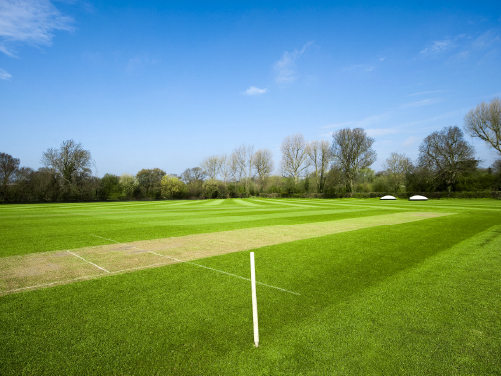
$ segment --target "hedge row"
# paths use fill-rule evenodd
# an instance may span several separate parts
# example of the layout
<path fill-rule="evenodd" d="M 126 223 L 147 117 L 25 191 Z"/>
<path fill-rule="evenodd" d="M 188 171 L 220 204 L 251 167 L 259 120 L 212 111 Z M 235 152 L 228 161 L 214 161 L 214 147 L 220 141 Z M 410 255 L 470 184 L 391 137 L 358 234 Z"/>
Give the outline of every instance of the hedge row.
<path fill-rule="evenodd" d="M 387 195 L 391 195 L 401 199 L 407 199 L 412 196 L 417 195 L 421 195 L 431 199 L 460 198 L 488 198 L 501 199 L 501 191 L 467 191 L 465 192 L 415 192 L 403 193 L 375 192 L 354 193 L 353 198 L 379 198 Z M 287 198 L 348 198 L 352 197 L 350 194 L 330 194 L 326 195 L 318 193 L 308 193 L 302 194 L 296 193 L 292 194 L 282 193 L 260 193 L 258 197 L 271 198 L 280 198 L 278 197 Z"/>

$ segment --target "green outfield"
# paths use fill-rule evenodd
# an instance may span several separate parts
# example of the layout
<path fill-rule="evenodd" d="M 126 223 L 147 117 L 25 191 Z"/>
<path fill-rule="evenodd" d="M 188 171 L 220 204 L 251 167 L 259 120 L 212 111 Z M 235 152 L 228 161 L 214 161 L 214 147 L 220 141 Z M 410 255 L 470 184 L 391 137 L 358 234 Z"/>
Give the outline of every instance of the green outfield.
<path fill-rule="evenodd" d="M 44 374 L 247 375 L 476 374 L 501 374 L 501 200 L 433 200 L 422 202 L 342 199 L 338 200 L 255 199 L 15 205 L 0 206 L 0 306 L 2 349 L 0 353 L 0 375 Z M 261 347 L 255 348 L 253 343 L 249 251 L 255 252 Z"/>

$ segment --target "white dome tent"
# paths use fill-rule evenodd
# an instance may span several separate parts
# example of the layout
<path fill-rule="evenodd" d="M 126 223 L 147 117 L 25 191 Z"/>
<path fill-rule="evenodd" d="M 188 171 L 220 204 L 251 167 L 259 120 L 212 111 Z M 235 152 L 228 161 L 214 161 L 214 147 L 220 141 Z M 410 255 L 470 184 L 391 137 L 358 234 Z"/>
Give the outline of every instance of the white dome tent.
<path fill-rule="evenodd" d="M 387 195 L 382 197 L 381 196 L 380 200 L 396 200 L 396 198 L 395 197 L 390 195 Z"/>
<path fill-rule="evenodd" d="M 419 195 L 415 195 L 411 197 L 410 196 L 409 201 L 427 201 L 428 199 L 427 197 Z"/>

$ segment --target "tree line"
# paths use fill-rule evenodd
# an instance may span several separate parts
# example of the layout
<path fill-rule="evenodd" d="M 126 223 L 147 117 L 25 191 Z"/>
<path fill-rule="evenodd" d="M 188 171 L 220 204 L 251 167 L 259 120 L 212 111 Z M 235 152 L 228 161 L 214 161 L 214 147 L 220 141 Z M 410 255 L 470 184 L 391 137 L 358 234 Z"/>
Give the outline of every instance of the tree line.
<path fill-rule="evenodd" d="M 20 160 L 5 153 L 0 153 L 0 202 L 41 202 L 152 199 L 222 198 L 257 196 L 270 197 L 373 197 L 390 194 L 404 197 L 418 192 L 433 196 L 466 197 L 479 195 L 498 197 L 501 186 L 501 158 L 488 168 L 481 170 L 473 147 L 465 138 L 463 131 L 458 126 L 447 126 L 428 135 L 419 146 L 419 157 L 415 162 L 404 154 L 394 152 L 383 162 L 383 170 L 376 172 L 369 167 L 378 159 L 373 146 L 374 140 L 361 128 L 347 128 L 333 132 L 331 141 L 306 141 L 301 134 L 287 136 L 282 140 L 280 165 L 275 169 L 272 152 L 267 149 L 257 149 L 252 145 L 240 145 L 230 154 L 213 155 L 206 158 L 196 167 L 188 168 L 180 175 L 168 174 L 160 168 L 143 169 L 134 175 L 125 173 L 120 176 L 105 174 L 101 179 L 92 175 L 93 162 L 91 153 L 73 140 L 64 141 L 59 148 L 49 148 L 41 157 L 42 167 L 37 170 L 20 166 Z M 467 135 L 481 139 L 501 156 L 501 100 L 497 97 L 490 102 L 480 104 L 465 116 L 463 129 Z"/>

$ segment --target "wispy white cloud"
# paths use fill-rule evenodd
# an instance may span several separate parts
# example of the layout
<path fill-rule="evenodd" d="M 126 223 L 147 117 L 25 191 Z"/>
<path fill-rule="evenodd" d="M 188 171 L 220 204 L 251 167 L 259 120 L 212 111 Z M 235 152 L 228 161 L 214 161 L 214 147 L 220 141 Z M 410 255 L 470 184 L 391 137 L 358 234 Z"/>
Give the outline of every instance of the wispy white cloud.
<path fill-rule="evenodd" d="M 402 146 L 406 147 L 417 143 L 417 142 L 422 139 L 420 137 L 410 136 L 402 143 Z"/>
<path fill-rule="evenodd" d="M 379 57 L 377 60 L 375 59 L 372 60 L 372 63 L 367 63 L 353 64 L 348 66 L 343 69 L 345 71 L 350 71 L 361 72 L 359 71 L 367 72 L 371 72 L 378 68 L 385 62 L 386 58 L 384 57 Z"/>
<path fill-rule="evenodd" d="M 16 55 L 12 52 L 6 49 L 6 47 L 4 45 L 0 44 L 0 52 L 2 52 L 8 56 L 12 57 L 16 57 Z"/>
<path fill-rule="evenodd" d="M 354 64 L 344 69 L 346 71 L 357 70 L 361 71 L 360 70 L 367 72 L 373 71 L 376 68 L 372 65 L 368 64 Z"/>
<path fill-rule="evenodd" d="M 322 127 L 323 129 L 332 128 L 342 128 L 346 127 L 353 128 L 365 128 L 369 126 L 383 122 L 389 119 L 390 115 L 388 112 L 383 114 L 375 115 L 364 118 L 360 120 L 332 124 Z"/>
<path fill-rule="evenodd" d="M 471 51 L 465 50 L 451 57 L 459 60 L 463 60 L 467 58 L 471 55 Z"/>
<path fill-rule="evenodd" d="M 152 64 L 156 64 L 160 61 L 153 59 L 150 58 L 146 55 L 139 55 L 129 59 L 125 68 L 126 72 L 130 74 L 142 69 L 144 66 Z"/>
<path fill-rule="evenodd" d="M 400 108 L 409 108 L 425 106 L 434 104 L 442 101 L 442 99 L 440 98 L 432 98 L 430 99 L 426 99 L 418 101 L 410 102 L 406 103 L 401 105 Z"/>
<path fill-rule="evenodd" d="M 397 129 L 393 128 L 381 128 L 377 129 L 367 129 L 366 131 L 367 135 L 371 136 L 372 137 L 380 136 L 390 134 L 395 134 L 401 132 Z"/>
<path fill-rule="evenodd" d="M 459 116 L 464 116 L 464 114 L 468 112 L 470 108 L 463 108 L 448 112 L 435 116 L 423 119 L 413 121 L 399 124 L 399 128 L 404 128 L 411 129 L 417 131 L 422 131 L 425 129 L 424 125 L 428 124 L 432 124 L 431 130 L 436 127 L 435 123 L 440 122 L 449 121 L 458 117 Z"/>
<path fill-rule="evenodd" d="M 426 91 L 413 93 L 408 95 L 409 96 L 414 96 L 423 95 L 434 94 L 444 92 L 444 90 L 432 90 L 430 91 Z"/>
<path fill-rule="evenodd" d="M 491 29 L 483 33 L 473 41 L 472 46 L 474 48 L 482 49 L 480 48 L 486 48 L 497 42 L 501 41 L 501 37 L 496 33 L 496 31 Z"/>
<path fill-rule="evenodd" d="M 4 70 L 0 68 L 0 79 L 5 80 L 7 80 L 11 78 L 12 76 Z"/>
<path fill-rule="evenodd" d="M 476 36 L 472 35 L 464 34 L 457 35 L 453 37 L 448 37 L 442 40 L 435 41 L 421 50 L 419 55 L 426 56 L 440 56 L 448 52 L 456 51 L 452 58 L 463 60 L 475 56 L 475 53 L 482 51 L 495 49 L 501 40 L 501 36 L 498 29 L 490 29 Z"/>
<path fill-rule="evenodd" d="M 309 41 L 303 46 L 301 50 L 293 49 L 295 50 L 291 52 L 285 51 L 283 54 L 281 59 L 277 61 L 274 65 L 274 69 L 276 73 L 276 82 L 281 83 L 289 83 L 295 81 L 297 78 L 295 67 L 295 62 L 299 56 L 301 56 L 313 43 L 313 41 Z"/>
<path fill-rule="evenodd" d="M 2 43 L 0 46 L 0 51 L 10 56 L 14 55 L 8 45 L 13 42 L 19 42 L 37 45 L 51 45 L 55 30 L 63 30 L 70 31 L 74 29 L 71 25 L 73 21 L 72 17 L 62 15 L 50 0 L 2 0 L 0 3 L 0 36 Z"/>
<path fill-rule="evenodd" d="M 436 54 L 450 49 L 456 46 L 452 39 L 446 39 L 444 40 L 434 41 L 432 44 L 426 47 L 420 51 L 420 54 L 426 55 L 427 54 Z"/>
<path fill-rule="evenodd" d="M 264 94 L 267 92 L 267 88 L 261 89 L 254 86 L 252 86 L 242 93 L 250 96 L 260 95 Z"/>
<path fill-rule="evenodd" d="M 148 58 L 143 56 L 137 56 L 133 58 L 130 58 L 128 62 L 126 67 L 126 71 L 129 73 L 131 73 L 135 70 L 143 65 L 148 62 Z"/>

